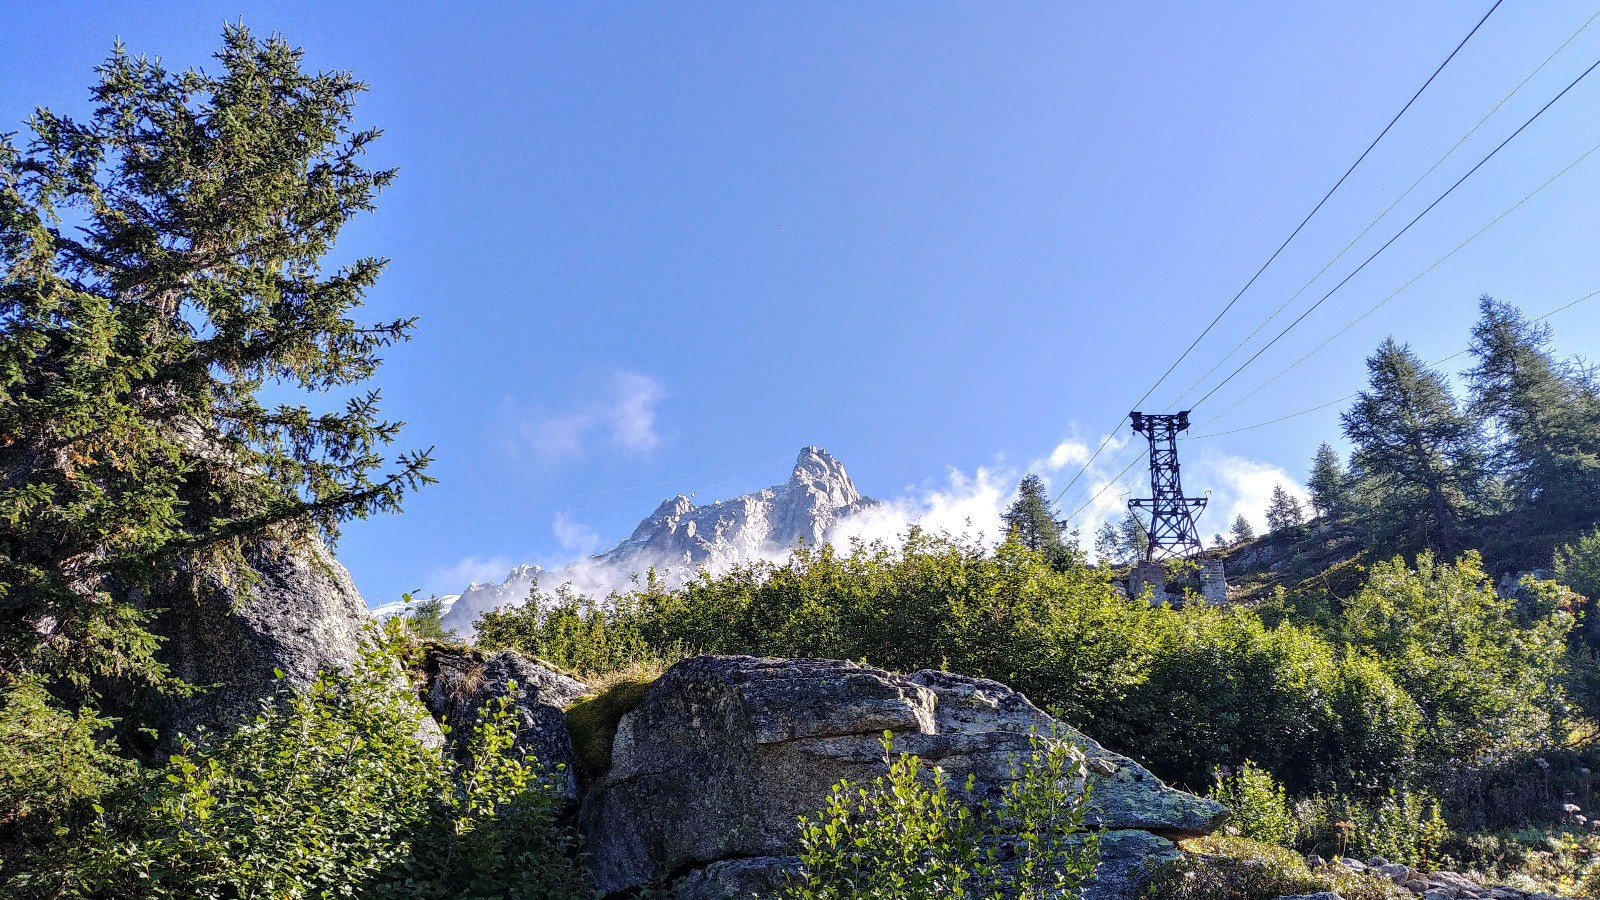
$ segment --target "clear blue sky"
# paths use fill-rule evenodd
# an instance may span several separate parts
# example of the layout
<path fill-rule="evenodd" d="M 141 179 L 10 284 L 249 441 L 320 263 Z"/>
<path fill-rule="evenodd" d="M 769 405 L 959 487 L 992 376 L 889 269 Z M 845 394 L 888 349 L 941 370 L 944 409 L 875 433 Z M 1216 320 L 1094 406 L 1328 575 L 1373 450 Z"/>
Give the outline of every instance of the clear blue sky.
<path fill-rule="evenodd" d="M 379 377 L 390 413 L 409 422 L 405 446 L 437 445 L 439 485 L 413 498 L 405 515 L 352 525 L 338 552 L 372 603 L 524 561 L 553 562 L 621 538 L 666 495 L 681 490 L 708 500 L 782 480 L 797 448 L 814 442 L 835 451 L 868 494 L 918 502 L 971 487 L 980 467 L 1004 483 L 1070 438 L 1094 444 L 1254 270 L 1487 8 L 1487 1 L 1334 3 L 724 4 L 9 3 L 0 14 L 0 130 L 15 130 L 34 104 L 81 112 L 93 68 L 117 38 L 176 67 L 207 63 L 226 19 L 281 33 L 307 50 L 311 67 L 351 69 L 371 84 L 359 118 L 387 130 L 374 158 L 402 175 L 341 249 L 395 260 L 371 298 L 372 316 L 420 315 L 417 340 L 394 351 Z M 1600 141 L 1600 74 L 1596 74 L 1196 414 L 1198 434 L 1249 425 L 1332 400 L 1361 387 L 1364 354 L 1391 333 L 1434 360 L 1464 347 L 1478 295 L 1488 292 L 1539 315 L 1600 287 L 1600 153 L 1596 153 L 1315 356 L 1212 424 L 1211 418 L 1410 279 Z M 1396 129 L 1146 409 L 1162 409 L 1309 278 L 1596 11 L 1594 1 L 1508 0 Z M 1583 32 L 1287 312 L 1295 315 L 1600 54 L 1600 20 Z M 1301 475 L 1318 441 L 1337 438 L 1338 405 L 1281 424 L 1186 444 L 1188 488 L 1226 493 L 1225 474 L 1242 466 Z M 1600 357 L 1600 297 L 1552 319 L 1562 351 Z"/>

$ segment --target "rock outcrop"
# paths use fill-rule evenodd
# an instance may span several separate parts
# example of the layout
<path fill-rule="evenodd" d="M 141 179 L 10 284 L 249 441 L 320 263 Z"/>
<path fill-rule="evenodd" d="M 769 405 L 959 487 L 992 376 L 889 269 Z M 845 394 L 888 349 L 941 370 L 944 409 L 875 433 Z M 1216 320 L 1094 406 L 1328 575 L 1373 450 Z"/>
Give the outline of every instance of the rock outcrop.
<path fill-rule="evenodd" d="M 535 581 L 548 590 L 570 582 L 579 591 L 602 597 L 652 569 L 668 584 L 680 583 L 705 568 L 716 573 L 742 562 L 779 556 L 801 544 L 820 545 L 838 522 L 878 505 L 877 501 L 862 496 L 839 461 L 821 447 L 803 448 L 787 482 L 752 493 L 699 506 L 683 494 L 665 500 L 621 543 L 603 554 L 547 572 L 533 566 L 517 566 L 501 584 L 472 584 L 450 603 L 443 624 L 463 635 L 470 633 L 479 615 L 486 610 L 525 602 Z"/>
<path fill-rule="evenodd" d="M 561 767 L 560 792 L 564 799 L 574 804 L 578 797 L 572 743 L 563 709 L 587 691 L 587 685 L 511 652 L 502 652 L 487 656 L 475 651 L 433 650 L 423 662 L 428 678 L 426 702 L 435 719 L 450 725 L 449 745 L 459 753 L 486 703 L 509 694 L 517 723 L 517 748 L 533 756 L 551 773 Z"/>
<path fill-rule="evenodd" d="M 618 726 L 610 770 L 586 791 L 580 818 L 598 885 L 604 893 L 623 892 L 665 877 L 684 877 L 682 895 L 700 900 L 748 895 L 793 867 L 798 817 L 819 810 L 830 787 L 843 778 L 865 783 L 883 772 L 881 734 L 892 731 L 896 750 L 916 754 L 947 771 L 955 785 L 975 777 L 974 800 L 996 796 L 1011 778 L 1014 758 L 1030 751 L 1029 733 L 1053 730 L 1086 749 L 1093 785 L 1089 823 L 1102 832 L 1103 868 L 1088 898 L 1128 897 L 1144 862 L 1177 855 L 1170 838 L 1208 833 L 1227 815 L 1219 804 L 1167 787 L 1135 761 L 1116 754 L 1037 709 L 1019 694 L 996 682 L 925 670 L 904 676 L 845 661 L 702 656 L 680 662 L 665 673 Z"/>
<path fill-rule="evenodd" d="M 165 609 L 151 629 L 166 638 L 159 654 L 175 675 L 194 685 L 210 688 L 192 697 L 164 701 L 162 716 L 167 732 L 191 734 L 198 728 L 227 729 L 257 711 L 262 698 L 270 696 L 280 687 L 278 672 L 290 688 L 306 688 L 324 669 L 347 670 L 357 658 L 364 628 L 371 622 L 366 606 L 345 569 L 318 539 L 293 547 L 268 541 L 248 548 L 244 557 L 256 575 L 253 584 L 212 582 L 199 596 L 145 602 Z"/>

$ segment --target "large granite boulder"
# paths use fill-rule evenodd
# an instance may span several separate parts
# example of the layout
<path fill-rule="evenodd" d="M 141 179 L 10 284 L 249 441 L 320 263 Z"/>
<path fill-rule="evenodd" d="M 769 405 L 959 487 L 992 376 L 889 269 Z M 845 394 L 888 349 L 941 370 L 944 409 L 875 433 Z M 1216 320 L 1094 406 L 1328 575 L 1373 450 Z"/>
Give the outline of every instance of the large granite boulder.
<path fill-rule="evenodd" d="M 207 689 L 189 698 L 162 700 L 161 718 L 168 734 L 191 734 L 201 727 L 225 731 L 256 712 L 263 698 L 270 697 L 282 686 L 299 689 L 310 685 L 324 669 L 348 670 L 358 657 L 364 628 L 372 621 L 365 604 L 345 569 L 321 541 L 314 538 L 294 546 L 266 540 L 247 547 L 245 557 L 254 577 L 243 580 L 204 579 L 206 588 L 194 594 L 180 591 L 174 598 L 135 599 L 162 610 L 151 629 L 165 638 L 159 654 L 178 678 Z"/>
<path fill-rule="evenodd" d="M 1108 751 L 997 682 L 926 670 L 903 676 L 851 662 L 703 656 L 685 660 L 669 669 L 618 726 L 610 770 L 587 789 L 580 818 L 598 885 L 605 894 L 629 890 L 667 876 L 687 876 L 683 889 L 690 898 L 718 898 L 723 884 L 740 896 L 783 869 L 796 850 L 798 816 L 817 812 L 832 785 L 844 778 L 863 783 L 883 773 L 881 734 L 893 731 L 895 748 L 945 768 L 955 785 L 975 777 L 974 800 L 997 796 L 1011 778 L 1013 760 L 1030 752 L 1029 733 L 1051 731 L 1085 748 L 1093 782 L 1091 824 L 1104 832 L 1106 866 L 1091 897 L 1130 896 L 1139 863 L 1176 854 L 1169 838 L 1208 833 L 1227 816 L 1219 804 L 1167 787 L 1135 761 Z"/>
<path fill-rule="evenodd" d="M 490 700 L 509 695 L 517 726 L 516 747 L 531 755 L 552 774 L 560 767 L 560 793 L 571 804 L 578 798 L 572 741 L 563 709 L 589 690 L 583 683 L 509 651 L 486 656 L 476 651 L 435 649 L 423 660 L 429 683 L 425 701 L 435 718 L 450 725 L 449 746 L 459 752 L 470 735 L 479 713 Z"/>

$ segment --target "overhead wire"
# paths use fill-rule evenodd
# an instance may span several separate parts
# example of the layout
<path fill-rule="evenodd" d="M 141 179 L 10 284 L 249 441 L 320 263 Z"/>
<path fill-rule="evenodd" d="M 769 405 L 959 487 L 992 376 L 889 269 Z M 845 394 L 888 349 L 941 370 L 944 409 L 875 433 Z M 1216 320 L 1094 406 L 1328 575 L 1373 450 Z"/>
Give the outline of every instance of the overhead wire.
<path fill-rule="evenodd" d="M 1328 337 L 1321 343 L 1243 396 L 1211 419 L 1220 419 L 1320 351 L 1454 256 L 1494 226 L 1528 202 L 1572 169 L 1600 150 L 1600 142 L 1588 150 L 1448 252 L 1436 260 L 1429 266 Z"/>
<path fill-rule="evenodd" d="M 1421 220 L 1485 165 L 1557 102 L 1581 82 L 1600 65 L 1600 59 L 1586 69 L 1469 170 L 1347 275 L 1238 367 L 1191 406 L 1191 410 L 1201 405 L 1302 322 Z"/>
<path fill-rule="evenodd" d="M 1261 428 L 1304 415 L 1341 403 L 1354 399 L 1360 395 L 1359 391 L 1315 406 L 1266 421 L 1225 431 L 1184 437 L 1183 440 L 1195 440 L 1213 438 Z M 1600 289 L 1587 294 L 1529 321 L 1539 322 L 1600 295 Z M 1436 366 L 1469 353 L 1471 349 L 1464 349 L 1429 363 L 1430 367 Z"/>
<path fill-rule="evenodd" d="M 1183 400 L 1207 380 L 1210 376 L 1243 348 L 1351 250 L 1354 246 L 1385 218 L 1502 108 L 1600 16 L 1600 12 L 1596 12 L 1577 29 L 1482 117 L 1423 173 L 1319 270 L 1248 334 L 1184 391 L 1173 405 L 1181 408 Z"/>
<path fill-rule="evenodd" d="M 1135 409 L 1150 396 L 1207 335 L 1293 240 L 1385 136 L 1499 7 L 1504 0 L 1496 0 L 1490 8 L 1445 58 L 1335 183 L 1244 285 L 1158 379 L 1133 405 Z M 1119 427 L 1110 430 L 1073 479 L 1051 500 L 1052 506 L 1077 483 L 1110 442 Z"/>

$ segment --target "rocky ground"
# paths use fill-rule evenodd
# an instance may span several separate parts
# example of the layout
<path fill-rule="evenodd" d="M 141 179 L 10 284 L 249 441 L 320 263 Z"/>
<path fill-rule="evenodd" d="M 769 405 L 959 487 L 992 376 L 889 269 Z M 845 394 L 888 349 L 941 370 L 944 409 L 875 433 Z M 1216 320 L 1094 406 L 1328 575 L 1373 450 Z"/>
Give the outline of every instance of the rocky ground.
<path fill-rule="evenodd" d="M 1485 885 L 1463 874 L 1446 871 L 1424 873 L 1404 865 L 1390 862 L 1381 858 L 1374 858 L 1364 862 L 1349 857 L 1327 861 L 1312 855 L 1307 861 L 1315 868 L 1326 866 L 1341 866 L 1353 871 L 1387 879 L 1426 900 L 1538 900 L 1570 900 L 1553 894 L 1524 891 L 1504 885 Z M 1305 896 L 1301 900 L 1339 900 L 1338 894 L 1330 893 Z"/>

